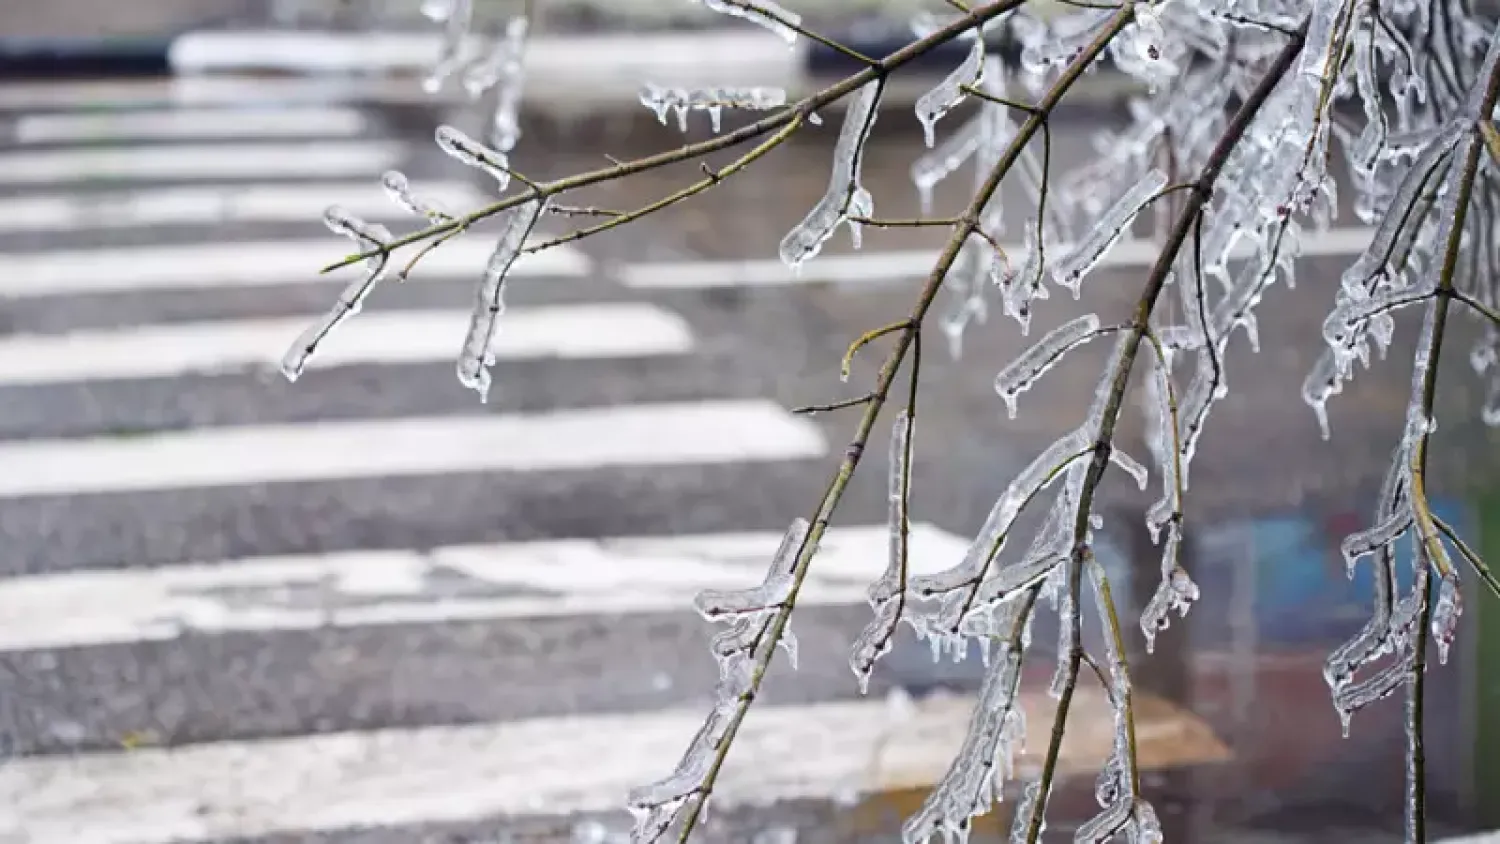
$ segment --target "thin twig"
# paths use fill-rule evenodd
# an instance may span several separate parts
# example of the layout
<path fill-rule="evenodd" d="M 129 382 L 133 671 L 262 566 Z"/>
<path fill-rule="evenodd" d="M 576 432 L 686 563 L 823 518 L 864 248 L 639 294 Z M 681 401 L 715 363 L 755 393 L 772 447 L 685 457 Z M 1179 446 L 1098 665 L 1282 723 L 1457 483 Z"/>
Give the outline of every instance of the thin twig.
<path fill-rule="evenodd" d="M 959 218 L 908 218 L 886 219 L 872 218 L 855 216 L 848 218 L 850 222 L 880 228 L 936 227 L 958 225 L 963 221 Z"/>
<path fill-rule="evenodd" d="M 842 380 L 847 380 L 850 374 L 853 359 L 859 350 L 869 343 L 883 336 L 908 328 L 911 324 L 909 320 L 901 320 L 866 332 L 854 340 L 848 347 L 841 361 L 840 374 Z"/>
<path fill-rule="evenodd" d="M 824 404 L 801 406 L 793 409 L 791 413 L 809 415 L 817 413 L 837 410 L 866 404 L 873 400 L 873 392 L 860 396 L 836 401 Z"/>
<path fill-rule="evenodd" d="M 571 242 L 621 226 L 668 207 L 702 192 L 748 166 L 785 141 L 802 125 L 802 118 L 798 117 L 744 155 L 717 172 L 710 171 L 704 178 L 680 190 L 636 210 L 620 214 L 602 223 L 572 232 L 526 249 L 525 252 L 537 252 Z"/>
<path fill-rule="evenodd" d="M 618 217 L 628 212 L 592 207 L 584 207 L 557 205 L 551 205 L 547 209 L 548 213 L 563 216 L 595 216 Z"/>
<path fill-rule="evenodd" d="M 839 100 L 877 78 L 884 77 L 964 32 L 1023 5 L 1028 0 L 996 0 L 984 5 L 894 52 L 875 63 L 781 110 L 731 132 L 673 150 L 627 161 L 621 161 L 608 156 L 611 166 L 566 177 L 540 184 L 537 193 L 543 197 L 555 196 L 587 186 L 616 180 L 676 163 L 699 158 L 775 131 L 798 119 Z M 325 267 L 324 273 L 443 234 L 494 215 L 536 197 L 528 193 L 505 198 L 447 222 L 433 225 L 395 239 L 380 248 L 350 255 Z"/>
<path fill-rule="evenodd" d="M 991 93 L 971 84 L 964 84 L 959 87 L 964 93 L 992 103 L 1016 109 L 1028 114 L 1035 113 L 1038 108 L 1034 105 L 1025 103 Z"/>
<path fill-rule="evenodd" d="M 1500 599 L 1500 582 L 1479 554 L 1460 537 L 1452 527 L 1434 513 L 1432 517 L 1435 525 L 1459 551 L 1495 596 Z"/>

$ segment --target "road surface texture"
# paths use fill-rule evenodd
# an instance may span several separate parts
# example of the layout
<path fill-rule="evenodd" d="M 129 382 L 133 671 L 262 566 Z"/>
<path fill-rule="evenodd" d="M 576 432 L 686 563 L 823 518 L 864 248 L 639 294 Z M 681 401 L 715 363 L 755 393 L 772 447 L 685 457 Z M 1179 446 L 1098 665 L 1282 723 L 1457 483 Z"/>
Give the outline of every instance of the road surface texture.
<path fill-rule="evenodd" d="M 881 343 L 862 353 L 846 386 L 837 371 L 850 339 L 904 315 L 940 237 L 935 231 L 875 230 L 856 262 L 843 233 L 797 278 L 775 264 L 777 241 L 822 193 L 837 115 L 708 194 L 628 228 L 540 254 L 513 277 L 489 403 L 458 385 L 453 362 L 493 226 L 482 226 L 430 255 L 404 284 L 389 282 L 295 385 L 274 369 L 299 330 L 334 302 L 342 284 L 316 271 L 348 250 L 317 219 L 334 202 L 399 230 L 416 227 L 380 193 L 380 173 L 399 167 L 419 190 L 458 210 L 489 202 L 494 187 L 440 154 L 430 137 L 443 120 L 472 129 L 473 115 L 422 106 L 288 97 L 285 83 L 189 100 L 154 84 L 98 90 L 62 85 L 0 90 L 0 748 L 14 758 L 0 767 L 0 842 L 611 841 L 625 828 L 624 790 L 668 773 L 702 717 L 715 676 L 706 625 L 687 609 L 697 588 L 755 582 L 788 521 L 811 511 L 852 430 L 848 411 L 802 417 L 790 409 L 854 394 L 872 377 Z M 793 626 L 802 644 L 798 671 L 779 658 L 729 764 L 708 841 L 887 841 L 957 746 L 981 666 L 937 664 L 906 638 L 861 698 L 846 665 L 847 643 L 867 619 L 862 586 L 884 566 L 884 433 L 841 508 Z M 1360 716 L 1344 742 L 1319 674 L 1324 646 L 1282 649 L 1238 615 L 1254 584 L 1169 630 L 1156 658 L 1188 680 L 1157 685 L 1144 665 L 1143 742 L 1149 792 L 1177 841 L 1386 841 L 1400 784 L 1396 704 Z M 1402 350 L 1334 402 L 1330 444 L 1297 396 L 1335 280 L 1362 235 L 1343 228 L 1314 241 L 1295 290 L 1277 289 L 1263 313 L 1259 356 L 1237 339 L 1229 383 L 1195 463 L 1190 525 L 1234 525 L 1258 513 L 1346 506 L 1380 476 L 1406 401 Z M 1093 393 L 1103 347 L 1071 356 L 1006 419 L 991 378 L 1029 342 L 999 314 L 970 330 L 955 362 L 935 331 L 926 348 L 915 476 L 916 566 L 949 566 L 1013 474 L 1082 413 Z M 536 119 L 513 160 L 529 178 L 544 179 L 682 144 L 682 135 L 647 118 L 554 122 Z M 882 116 L 864 171 L 881 218 L 917 214 L 907 168 L 921 149 L 913 118 L 895 110 Z M 1092 776 L 1108 740 L 1098 688 L 1083 690 L 1052 832 L 1090 814 Z M 1089 277 L 1082 305 L 1057 292 L 1040 310 L 1031 339 L 1086 306 L 1108 323 L 1127 312 L 1148 267 L 1127 257 Z M 1114 478 L 1101 553 L 1121 575 L 1155 566 L 1137 540 L 1144 495 Z M 594 190 L 574 203 L 636 208 L 694 179 L 692 164 Z M 1080 110 L 1054 121 L 1055 167 L 1081 163 L 1110 113 Z M 1462 456 L 1474 428 L 1456 412 L 1440 477 L 1456 487 L 1483 462 Z M 1204 527 L 1200 556 L 1232 572 L 1244 543 Z M 1438 731 L 1431 743 L 1435 783 L 1455 780 L 1455 736 Z M 1052 707 L 1041 688 L 1028 701 L 1034 766 Z M 1475 389 L 1457 354 L 1447 395 L 1471 416 Z M 1437 671 L 1438 711 L 1451 704 L 1459 668 Z M 937 214 L 960 206 L 964 176 L 938 193 Z M 1122 445 L 1139 452 L 1140 412 L 1129 410 Z M 1028 212 L 1024 195 L 1003 192 L 1011 221 Z M 564 234 L 577 220 L 554 215 L 542 235 Z M 1371 806 L 1386 809 L 1376 829 L 1354 819 Z"/>

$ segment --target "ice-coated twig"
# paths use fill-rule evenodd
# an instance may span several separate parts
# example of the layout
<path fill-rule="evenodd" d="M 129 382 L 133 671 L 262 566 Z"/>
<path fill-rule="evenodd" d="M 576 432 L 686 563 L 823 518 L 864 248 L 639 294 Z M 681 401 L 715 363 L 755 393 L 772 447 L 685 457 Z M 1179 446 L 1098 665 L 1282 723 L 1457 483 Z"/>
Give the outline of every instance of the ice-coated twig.
<path fill-rule="evenodd" d="M 1027 390 L 1069 351 L 1103 333 L 1097 316 L 1091 313 L 1077 317 L 1049 332 L 1039 341 L 1002 370 L 995 379 L 995 390 L 1005 404 L 1010 418 L 1016 418 L 1018 396 Z"/>
<path fill-rule="evenodd" d="M 1152 168 L 1132 185 L 1094 224 L 1087 238 L 1060 260 L 1052 263 L 1051 272 L 1054 281 L 1072 293 L 1076 300 L 1080 297 L 1082 279 L 1126 233 L 1136 216 L 1167 184 L 1167 175 L 1160 170 Z"/>
<path fill-rule="evenodd" d="M 734 590 L 704 590 L 694 600 L 695 609 L 708 621 L 719 621 L 731 616 L 761 613 L 781 608 L 790 590 L 792 567 L 808 531 L 808 524 L 804 518 L 795 521 L 785 534 L 773 558 L 766 576 L 761 584 L 753 588 Z"/>
<path fill-rule="evenodd" d="M 861 184 L 861 169 L 865 146 L 876 118 L 884 81 L 876 80 L 861 87 L 852 99 L 834 151 L 829 187 L 824 195 L 804 219 L 785 236 L 780 245 L 779 254 L 784 263 L 795 271 L 807 260 L 817 255 L 823 244 L 833 233 L 840 222 L 848 222 L 855 247 L 860 243 L 859 226 L 849 218 L 874 216 L 873 198 Z"/>
<path fill-rule="evenodd" d="M 1016 701 L 1024 655 L 1023 635 L 1037 597 L 1035 588 L 1020 602 L 1000 638 L 999 653 L 992 661 L 977 697 L 963 743 L 946 773 L 929 794 L 921 808 L 903 823 L 902 844 L 918 844 L 940 834 L 950 841 L 967 837 L 969 819 L 987 813 L 1003 795 L 1004 781 L 1013 774 L 1012 760 L 1025 740 L 1024 716 Z"/>
<path fill-rule="evenodd" d="M 495 248 L 488 261 L 472 307 L 468 331 L 464 340 L 457 367 L 459 381 L 465 386 L 478 392 L 482 401 L 487 401 L 491 380 L 489 369 L 495 361 L 493 345 L 504 306 L 503 292 L 507 275 L 519 255 L 527 237 L 544 210 L 545 202 L 533 200 L 517 207 L 509 212 Z"/>
<path fill-rule="evenodd" d="M 874 617 L 855 639 L 850 651 L 850 665 L 862 693 L 867 693 L 870 677 L 876 662 L 890 650 L 892 638 L 900 621 L 905 600 L 909 549 L 909 503 L 913 450 L 914 418 L 907 409 L 898 414 L 892 430 L 889 459 L 888 494 L 888 558 L 886 570 L 867 590 L 868 600 L 874 612 Z"/>
<path fill-rule="evenodd" d="M 710 10 L 723 14 L 744 19 L 760 26 L 785 40 L 789 44 L 794 44 L 798 34 L 797 29 L 801 23 L 801 16 L 785 9 L 771 0 L 696 0 Z"/>
<path fill-rule="evenodd" d="M 451 126 L 443 125 L 435 130 L 435 140 L 442 151 L 465 165 L 479 169 L 496 180 L 498 190 L 503 191 L 509 185 L 511 178 L 508 158 L 504 153 L 490 148 L 474 140 L 461 131 Z"/>
<path fill-rule="evenodd" d="M 935 142 L 935 124 L 965 98 L 965 86 L 973 86 L 980 82 L 985 65 L 985 45 L 982 38 L 976 38 L 962 62 L 933 88 L 919 97 L 915 105 L 916 116 L 923 129 L 926 146 L 931 149 Z"/>
<path fill-rule="evenodd" d="M 706 590 L 694 599 L 695 606 L 707 621 L 729 621 L 730 627 L 713 638 L 712 649 L 721 673 L 713 709 L 671 775 L 659 781 L 631 790 L 626 804 L 636 818 L 633 842 L 654 842 L 681 818 L 681 813 L 695 801 L 706 801 L 706 783 L 715 765 L 715 754 L 729 735 L 735 714 L 752 688 L 755 662 L 762 649 L 775 644 L 766 637 L 773 617 L 785 610 L 784 604 L 792 588 L 792 574 L 799 554 L 807 540 L 810 526 L 807 520 L 798 518 L 790 525 L 774 555 L 765 577 L 760 585 L 742 590 Z M 795 654 L 795 645 L 782 644 L 789 653 Z"/>
<path fill-rule="evenodd" d="M 325 340 L 345 321 L 359 312 L 364 301 L 385 275 L 389 260 L 388 252 L 381 252 L 365 260 L 366 272 L 364 276 L 350 282 L 342 292 L 333 306 L 323 317 L 298 336 L 283 357 L 280 364 L 281 373 L 290 381 L 296 382 L 321 343 Z M 350 238 L 361 248 L 387 249 L 392 235 L 385 227 L 363 221 L 342 207 L 332 206 L 325 211 L 324 224 L 332 231 Z"/>
<path fill-rule="evenodd" d="M 392 170 L 382 174 L 381 183 L 388 196 L 399 206 L 410 213 L 424 217 L 431 223 L 435 224 L 453 219 L 453 214 L 436 203 L 422 199 L 415 195 L 406 176 L 399 171 Z"/>

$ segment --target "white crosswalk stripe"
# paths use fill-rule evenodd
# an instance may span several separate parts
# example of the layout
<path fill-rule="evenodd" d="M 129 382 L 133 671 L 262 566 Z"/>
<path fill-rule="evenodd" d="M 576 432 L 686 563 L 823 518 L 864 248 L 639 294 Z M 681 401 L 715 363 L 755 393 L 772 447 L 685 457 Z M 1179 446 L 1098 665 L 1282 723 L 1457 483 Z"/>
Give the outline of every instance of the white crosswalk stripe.
<path fill-rule="evenodd" d="M 525 719 L 505 723 L 340 733 L 291 739 L 205 744 L 187 748 L 27 761 L 0 769 L 0 794 L 35 840 L 139 844 L 483 819 L 497 816 L 609 811 L 633 785 L 658 776 L 661 759 L 672 758 L 703 720 L 700 707 L 641 713 Z M 958 748 L 974 699 L 969 696 L 932 697 L 903 708 L 872 700 L 760 706 L 745 724 L 713 795 L 720 810 L 916 787 L 940 778 Z M 1102 732 L 1068 744 L 1057 767 L 1060 777 L 1094 772 L 1108 753 L 1107 737 Z M 1106 697 L 1096 686 L 1081 687 L 1072 704 L 1079 717 L 1109 718 Z M 1020 699 L 1028 722 L 1046 730 L 1054 705 L 1049 696 L 1039 690 Z M 1182 735 L 1144 726 L 1136 735 L 1139 743 L 1181 740 Z"/>
<path fill-rule="evenodd" d="M 130 189 L 84 195 L 61 193 L 34 193 L 0 198 L 0 233 L 139 228 L 164 225 L 221 226 L 245 223 L 307 223 L 317 221 L 329 205 L 340 205 L 359 217 L 381 220 L 409 220 L 379 185 L 366 176 L 357 181 L 323 181 L 259 185 L 199 185 L 151 189 Z M 454 211 L 470 211 L 496 199 L 470 184 L 450 181 L 423 181 L 423 199 Z"/>
<path fill-rule="evenodd" d="M 364 175 L 395 167 L 406 153 L 398 141 L 370 140 L 283 141 L 260 143 L 185 143 L 101 148 L 91 147 L 40 149 L 29 148 L 0 154 L 0 186 L 51 185 L 70 182 L 119 182 L 131 180 L 208 180 L 230 178 L 324 178 L 334 175 Z"/>
<path fill-rule="evenodd" d="M 426 825 L 477 824 L 495 841 L 518 819 L 604 813 L 618 823 L 625 790 L 665 775 L 702 722 L 716 672 L 692 598 L 700 588 L 747 586 L 760 579 L 794 505 L 824 484 L 835 450 L 823 423 L 765 398 L 731 340 L 696 330 L 698 313 L 635 289 L 766 283 L 766 270 L 669 266 L 626 268 L 619 287 L 573 245 L 526 255 L 513 270 L 515 298 L 494 344 L 498 395 L 490 407 L 457 384 L 454 370 L 470 302 L 373 304 L 334 334 L 295 386 L 272 372 L 290 341 L 331 301 L 316 284 L 358 278 L 359 267 L 318 273 L 351 251 L 316 220 L 325 205 L 412 225 L 378 187 L 379 172 L 429 158 L 448 167 L 443 178 L 416 180 L 425 195 L 450 208 L 476 207 L 494 196 L 420 137 L 386 137 L 378 110 L 267 95 L 282 85 L 259 88 L 83 88 L 66 95 L 148 107 L 148 111 L 23 113 L 47 98 L 0 86 L 0 107 L 23 110 L 1 149 L 0 305 L 62 315 L 41 330 L 16 321 L 0 337 L 0 461 L 0 499 L 17 512 L 45 513 L 6 533 L 8 553 L 0 563 L 0 749 L 16 753 L 0 770 L 0 840 L 38 844 L 195 841 L 386 831 L 396 840 L 429 840 Z M 848 641 L 868 619 L 867 582 L 885 567 L 884 501 L 872 500 L 826 533 L 798 601 L 805 697 L 756 705 L 715 796 L 715 808 L 843 799 L 848 793 L 927 787 L 943 774 L 976 701 L 962 694 L 895 706 L 875 695 L 859 699 L 846 665 Z M 425 255 L 401 293 L 417 299 L 423 280 L 479 280 L 494 238 L 474 230 Z M 912 573 L 932 572 L 961 559 L 968 541 L 927 522 L 912 525 Z M 1140 740 L 1181 746 L 1185 729 L 1212 755 L 1228 752 L 1203 728 L 1168 718 L 1138 725 Z M 1105 733 L 1068 744 L 1065 773 L 1094 771 L 1110 747 Z M 1028 713 L 1044 726 L 1053 703 L 1042 690 L 1025 698 Z M 1106 707 L 1099 690 L 1087 690 L 1074 707 Z"/>
<path fill-rule="evenodd" d="M 56 114 L 23 116 L 15 122 L 14 138 L 23 144 L 88 141 L 117 141 L 211 138 L 235 139 L 322 136 L 357 136 L 371 128 L 365 114 L 349 106 L 254 109 L 234 108 L 186 110 L 181 109 L 132 111 L 95 114 Z"/>
<path fill-rule="evenodd" d="M 320 275 L 321 268 L 346 258 L 353 250 L 347 242 L 331 237 L 303 240 L 195 243 L 166 246 L 119 247 L 28 253 L 0 253 L 0 263 L 8 268 L 0 278 L 0 297 L 13 298 L 69 294 L 161 290 L 210 289 L 350 280 L 362 274 L 362 268 L 355 265 Z M 481 235 L 472 234 L 449 242 L 425 255 L 410 276 L 415 280 L 426 278 L 477 278 L 495 246 Z M 516 278 L 584 275 L 588 264 L 578 250 L 566 247 L 522 255 L 512 270 Z M 417 250 L 409 249 L 391 259 L 403 266 Z"/>
<path fill-rule="evenodd" d="M 273 368 L 279 363 L 279 351 L 317 320 L 317 314 L 304 317 L 174 324 L 50 335 L 13 335 L 0 338 L 0 386 L 173 376 L 248 368 Z M 499 360 L 636 357 L 687 353 L 693 342 L 690 329 L 678 315 L 639 303 L 520 308 L 506 315 L 505 329 L 492 348 Z M 314 370 L 359 364 L 449 362 L 456 356 L 456 340 L 465 331 L 470 314 L 460 310 L 406 310 L 369 313 L 349 322 L 324 343 L 308 367 Z"/>
<path fill-rule="evenodd" d="M 931 272 L 937 254 L 932 251 L 873 252 L 823 257 L 794 271 L 777 259 L 711 262 L 638 263 L 625 268 L 622 280 L 631 287 L 643 289 L 686 289 L 749 286 L 782 286 L 813 283 L 855 284 L 889 282 L 922 277 Z M 1374 230 L 1360 227 L 1331 229 L 1301 245 L 1302 256 L 1357 256 L 1370 242 Z M 1128 240 L 1109 251 L 1101 261 L 1101 266 L 1149 267 L 1161 252 L 1157 244 L 1144 240 Z M 1020 244 L 1003 245 L 1012 262 L 1021 262 L 1026 254 Z M 1248 243 L 1241 240 L 1230 253 L 1232 257 L 1245 258 L 1253 254 Z"/>
<path fill-rule="evenodd" d="M 158 570 L 87 571 L 0 580 L 0 652 L 130 642 L 169 641 L 182 635 L 451 621 L 681 610 L 701 588 L 746 588 L 760 581 L 762 559 L 773 551 L 780 537 L 770 532 L 694 536 L 617 538 L 445 547 L 427 551 L 372 551 L 178 565 Z M 820 543 L 819 565 L 798 597 L 802 606 L 863 604 L 868 583 L 881 573 L 886 539 L 884 528 L 835 528 Z M 964 543 L 928 524 L 912 526 L 913 573 L 930 573 L 962 553 Z M 471 587 L 457 593 L 444 587 L 442 575 L 465 575 Z M 298 593 L 317 593 L 313 605 L 298 601 Z M 235 601 L 226 596 L 260 594 L 261 600 Z"/>
<path fill-rule="evenodd" d="M 0 481 L 0 498 L 357 478 L 495 471 L 540 471 L 628 465 L 648 466 L 818 457 L 827 447 L 814 426 L 764 402 L 704 402 L 599 408 L 530 415 L 494 415 L 322 423 L 314 426 L 283 426 L 211 429 L 123 438 L 20 442 L 0 445 L 0 460 L 8 469 Z"/>

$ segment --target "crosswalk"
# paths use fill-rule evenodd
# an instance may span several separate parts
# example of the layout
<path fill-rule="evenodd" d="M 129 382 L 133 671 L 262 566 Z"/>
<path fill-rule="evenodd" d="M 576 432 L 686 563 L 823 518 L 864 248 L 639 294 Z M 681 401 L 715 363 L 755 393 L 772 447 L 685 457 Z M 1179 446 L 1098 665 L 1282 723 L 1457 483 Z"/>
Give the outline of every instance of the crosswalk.
<path fill-rule="evenodd" d="M 496 345 L 500 397 L 483 406 L 457 384 L 452 369 L 467 317 L 464 298 L 377 301 L 336 335 L 297 385 L 281 380 L 275 361 L 355 269 L 317 274 L 348 249 L 316 223 L 329 203 L 396 225 L 405 223 L 377 184 L 387 167 L 448 173 L 422 183 L 428 197 L 452 208 L 476 207 L 489 195 L 456 167 L 442 168 L 425 136 L 387 126 L 378 107 L 226 98 L 209 103 L 19 110 L 6 115 L 0 174 L 0 476 L 0 742 L 0 841 L 18 844 L 249 840 L 288 835 L 350 836 L 373 826 L 410 841 L 433 824 L 470 823 L 475 841 L 500 841 L 515 817 L 572 818 L 592 812 L 619 827 L 624 790 L 664 774 L 695 729 L 714 675 L 703 624 L 687 610 L 697 589 L 756 582 L 779 535 L 767 517 L 790 519 L 789 490 L 815 490 L 831 447 L 822 427 L 743 387 L 723 384 L 690 314 L 599 276 L 585 252 L 568 246 L 526 257 L 512 274 L 516 296 Z M 811 685 L 768 700 L 722 790 L 724 804 L 816 798 L 891 783 L 919 768 L 935 777 L 958 735 L 890 752 L 878 776 L 867 763 L 898 720 L 957 730 L 964 698 L 900 709 L 854 695 L 841 650 L 862 619 L 865 584 L 883 564 L 882 526 L 836 527 L 803 598 Z M 474 281 L 491 248 L 481 232 L 429 253 L 402 288 L 447 291 Z M 938 566 L 960 554 L 960 539 L 924 523 L 913 532 L 921 557 Z M 796 746 L 807 762 L 775 764 Z"/>
<path fill-rule="evenodd" d="M 378 187 L 382 170 L 402 167 L 437 204 L 472 209 L 494 196 L 435 152 L 427 134 L 371 105 L 318 100 L 269 83 L 183 98 L 84 90 L 77 101 L 0 88 L 0 243 L 0 693 L 0 843 L 162 844 L 187 841 L 501 841 L 522 828 L 535 840 L 566 841 L 583 820 L 622 830 L 625 790 L 666 774 L 700 723 L 716 675 L 704 623 L 688 610 L 696 591 L 757 583 L 785 523 L 815 498 L 830 468 L 832 428 L 770 400 L 745 360 L 758 352 L 676 294 L 696 288 L 759 287 L 920 277 L 931 254 L 829 257 L 798 278 L 762 262 L 630 264 L 604 272 L 574 245 L 528 255 L 513 268 L 510 305 L 495 347 L 498 395 L 484 406 L 453 375 L 471 288 L 492 247 L 481 229 L 436 249 L 332 338 L 295 386 L 275 371 L 282 352 L 358 269 L 318 273 L 348 250 L 316 222 L 330 203 L 396 227 L 411 225 Z M 779 663 L 720 781 L 715 808 L 759 807 L 773 827 L 779 805 L 923 788 L 938 780 L 962 738 L 972 696 L 885 697 L 901 681 L 876 677 L 876 694 L 860 698 L 846 666 L 846 645 L 867 620 L 865 586 L 884 566 L 883 502 L 872 498 L 828 532 L 799 604 L 800 670 Z M 1141 745 L 1165 763 L 1219 759 L 1226 751 L 1205 727 L 1170 713 L 1139 725 Z M 961 558 L 963 538 L 924 521 L 913 526 L 911 558 L 919 573 Z M 1091 781 L 1111 738 L 1083 730 L 1065 746 L 1063 771 Z M 1035 729 L 1045 732 L 1051 705 L 1043 690 L 1021 695 Z M 1074 707 L 1108 723 L 1099 689 L 1081 689 Z M 832 840 L 873 840 L 868 832 L 837 833 Z"/>

